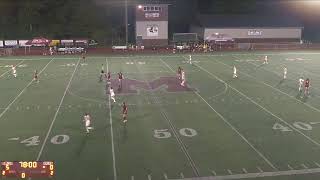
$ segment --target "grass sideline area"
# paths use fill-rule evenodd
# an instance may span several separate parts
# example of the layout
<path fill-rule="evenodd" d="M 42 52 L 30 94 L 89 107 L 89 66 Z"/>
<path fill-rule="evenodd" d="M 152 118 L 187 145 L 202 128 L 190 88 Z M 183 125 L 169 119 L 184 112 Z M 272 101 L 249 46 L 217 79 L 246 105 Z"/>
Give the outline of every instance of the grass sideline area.
<path fill-rule="evenodd" d="M 320 178 L 320 73 L 320 51 L 286 51 L 272 52 L 228 52 L 212 54 L 196 54 L 192 56 L 193 65 L 187 64 L 188 54 L 159 55 L 97 56 L 88 56 L 85 61 L 77 56 L 36 56 L 0 57 L 0 161 L 28 161 L 43 160 L 55 162 L 55 176 L 50 179 L 63 180 L 164 180 L 168 179 L 185 180 L 247 179 L 262 180 L 312 180 Z M 98 82 L 102 63 L 105 70 L 112 73 L 112 85 L 115 89 L 117 103 L 113 103 L 106 92 L 106 81 Z M 300 77 L 311 79 L 311 91 L 308 97 L 298 91 L 298 81 Z M 85 111 L 91 114 L 94 129 L 90 134 L 86 134 L 82 120 Z M 176 72 L 179 66 L 186 71 L 187 87 L 181 87 L 176 77 Z M 128 105 L 128 122 L 124 124 L 121 118 L 121 104 L 124 100 Z M 123 88 L 118 90 L 117 73 L 121 71 L 124 75 Z M 32 81 L 34 70 L 39 70 L 40 83 Z M 17 79 L 11 75 L 11 64 L 17 65 Z M 234 64 L 238 71 L 238 78 L 232 78 Z M 269 56 L 269 64 L 261 65 L 265 55 Z M 283 80 L 283 67 L 288 69 L 287 79 Z"/>

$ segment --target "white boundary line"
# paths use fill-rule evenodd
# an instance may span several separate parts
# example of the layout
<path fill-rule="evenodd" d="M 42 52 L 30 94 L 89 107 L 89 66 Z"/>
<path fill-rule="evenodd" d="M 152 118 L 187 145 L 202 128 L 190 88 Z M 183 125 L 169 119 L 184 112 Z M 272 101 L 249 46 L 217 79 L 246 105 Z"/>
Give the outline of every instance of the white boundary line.
<path fill-rule="evenodd" d="M 279 120 L 283 123 L 285 124 L 303 136 L 314 144 L 318 146 L 320 146 L 320 143 L 316 141 L 302 132 L 280 117 L 276 115 L 269 110 L 264 107 L 255 101 L 251 98 L 246 95 L 235 88 L 233 87 L 229 84 L 229 87 L 247 99 L 257 106 L 261 108 L 263 110 Z M 213 77 L 218 80 L 225 82 L 226 81 L 224 81 L 215 75 L 199 65 L 195 65 L 204 71 L 205 72 L 206 72 Z"/>
<path fill-rule="evenodd" d="M 233 125 L 218 112 L 197 92 L 194 93 L 201 98 L 218 116 L 239 136 L 261 157 L 269 166 L 276 170 L 278 169 L 258 150 L 238 131 Z M 174 73 L 175 73 L 173 69 L 164 61 L 161 59 L 160 59 L 163 64 L 164 64 Z M 225 83 L 227 82 L 222 81 Z"/>
<path fill-rule="evenodd" d="M 6 74 L 12 70 L 10 68 L 9 70 L 0 75 L 0 79 L 2 77 Z M 24 62 L 24 60 L 23 60 L 16 65 L 17 66 Z"/>
<path fill-rule="evenodd" d="M 41 148 L 39 152 L 36 160 L 38 161 L 40 158 L 42 154 L 44 148 L 46 144 L 48 138 L 50 134 L 54 123 L 56 119 L 63 102 L 69 88 L 71 84 L 71 82 L 73 78 L 78 66 L 80 62 L 80 57 L 77 64 L 78 65 L 76 65 L 71 77 L 70 78 L 70 79 L 67 85 L 65 90 L 58 107 L 52 121 L 48 130 L 45 138 L 42 144 Z"/>
<path fill-rule="evenodd" d="M 13 100 L 5 109 L 0 115 L 0 120 L 1 118 L 7 111 L 12 105 L 25 91 L 33 82 L 34 81 L 33 79 L 28 83 L 30 84 L 27 84 L 24 88 Z M 39 73 L 39 76 L 47 67 L 54 59 L 51 59 L 46 65 Z"/>
<path fill-rule="evenodd" d="M 110 128 L 111 139 L 112 145 L 112 152 L 113 164 L 113 168 L 114 180 L 117 180 L 117 177 L 116 162 L 115 156 L 114 143 L 113 126 L 112 115 L 111 102 L 110 98 L 110 94 L 108 94 L 108 102 L 109 112 Z M 109 71 L 108 58 L 106 58 L 107 70 L 108 73 Z"/>
<path fill-rule="evenodd" d="M 243 179 L 255 178 L 270 177 L 283 176 L 298 175 L 311 174 L 320 173 L 320 168 L 313 168 L 315 169 L 310 169 L 292 170 L 285 171 L 269 172 L 253 173 L 241 174 L 237 174 L 221 176 L 214 176 L 204 177 L 194 178 L 176 179 L 170 179 L 173 180 L 224 180 Z"/>

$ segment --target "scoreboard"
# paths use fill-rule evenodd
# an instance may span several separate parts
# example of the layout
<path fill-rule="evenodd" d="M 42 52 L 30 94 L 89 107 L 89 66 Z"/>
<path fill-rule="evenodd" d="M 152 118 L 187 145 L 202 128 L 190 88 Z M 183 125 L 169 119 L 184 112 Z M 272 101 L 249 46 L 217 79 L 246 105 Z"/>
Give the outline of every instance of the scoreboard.
<path fill-rule="evenodd" d="M 1 161 L 1 173 L 0 177 L 7 178 L 11 178 L 9 177 L 16 178 L 23 178 L 21 179 L 30 178 L 49 178 L 54 176 L 55 172 L 54 162 L 50 161 Z"/>

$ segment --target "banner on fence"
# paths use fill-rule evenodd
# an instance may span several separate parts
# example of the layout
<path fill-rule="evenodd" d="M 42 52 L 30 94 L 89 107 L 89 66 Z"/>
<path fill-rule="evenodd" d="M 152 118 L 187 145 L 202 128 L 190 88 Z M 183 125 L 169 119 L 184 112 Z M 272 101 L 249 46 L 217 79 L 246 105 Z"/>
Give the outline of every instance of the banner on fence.
<path fill-rule="evenodd" d="M 0 47 L 3 47 L 4 46 L 3 41 L 4 40 L 0 40 Z"/>
<path fill-rule="evenodd" d="M 19 40 L 19 45 L 20 47 L 24 47 L 31 46 L 26 44 L 29 40 Z"/>
<path fill-rule="evenodd" d="M 18 41 L 16 40 L 5 40 L 5 46 L 17 46 L 18 45 Z"/>

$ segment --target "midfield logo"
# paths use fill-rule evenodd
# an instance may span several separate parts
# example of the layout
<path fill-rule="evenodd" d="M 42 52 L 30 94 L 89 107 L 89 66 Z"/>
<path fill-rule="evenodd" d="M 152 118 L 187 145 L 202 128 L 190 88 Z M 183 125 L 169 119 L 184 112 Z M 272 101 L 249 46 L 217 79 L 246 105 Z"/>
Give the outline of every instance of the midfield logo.
<path fill-rule="evenodd" d="M 120 91 L 117 93 L 122 94 L 127 94 L 131 93 L 133 94 L 137 94 L 139 90 L 143 90 L 152 91 L 157 90 L 163 87 L 164 87 L 167 92 L 191 92 L 196 90 L 193 88 L 188 87 L 188 85 L 184 86 L 184 87 L 180 85 L 181 81 L 178 78 L 174 77 L 160 77 L 160 78 L 150 81 L 152 82 L 147 82 L 139 80 L 133 79 L 126 79 L 122 80 L 122 87 Z M 114 88 L 118 87 L 119 83 L 118 79 L 112 79 L 111 82 L 111 86 L 115 86 L 112 88 Z"/>

